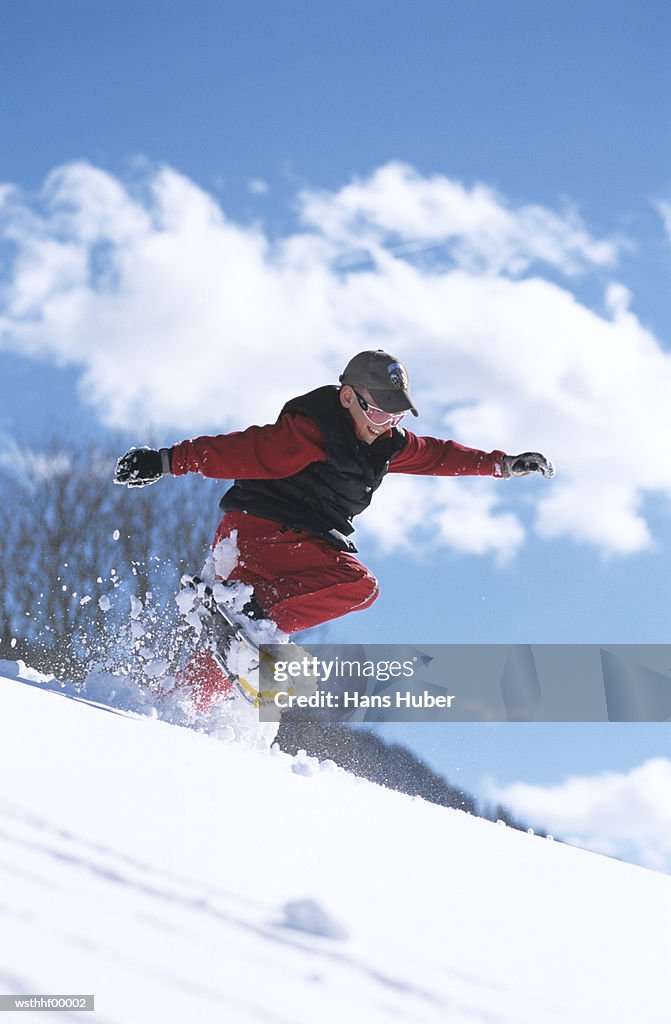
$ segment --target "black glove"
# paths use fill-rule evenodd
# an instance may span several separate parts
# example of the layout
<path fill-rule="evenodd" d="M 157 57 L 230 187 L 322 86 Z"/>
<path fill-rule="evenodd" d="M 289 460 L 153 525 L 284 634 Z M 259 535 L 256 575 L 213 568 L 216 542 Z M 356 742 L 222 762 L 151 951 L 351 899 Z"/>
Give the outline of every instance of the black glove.
<path fill-rule="evenodd" d="M 505 455 L 502 464 L 502 475 L 507 478 L 511 476 L 522 476 L 534 473 L 539 473 L 549 480 L 555 475 L 554 465 L 546 457 L 539 453 L 528 452 L 518 455 Z"/>
<path fill-rule="evenodd" d="M 114 478 L 115 483 L 132 487 L 139 487 L 156 482 L 162 475 L 171 473 L 170 463 L 171 449 L 164 449 L 156 450 L 145 446 L 132 448 L 117 460 Z"/>

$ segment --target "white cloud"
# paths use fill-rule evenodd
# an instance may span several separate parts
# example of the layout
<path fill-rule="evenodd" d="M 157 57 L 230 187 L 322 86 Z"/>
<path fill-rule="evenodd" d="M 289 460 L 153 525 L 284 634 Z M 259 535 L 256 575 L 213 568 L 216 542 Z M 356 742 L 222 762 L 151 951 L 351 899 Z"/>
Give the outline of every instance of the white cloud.
<path fill-rule="evenodd" d="M 24 445 L 20 445 L 12 438 L 2 438 L 3 447 L 0 451 L 0 469 L 8 471 L 34 490 L 44 483 L 56 477 L 64 476 L 72 470 L 71 458 L 63 453 L 47 453 L 29 448 Z M 107 476 L 109 471 L 107 467 Z"/>
<path fill-rule="evenodd" d="M 661 200 L 656 205 L 664 226 L 667 235 L 671 240 L 671 202 L 665 200 Z"/>
<path fill-rule="evenodd" d="M 395 475 L 388 479 L 370 509 L 360 522 L 359 530 L 374 537 L 385 553 L 436 545 L 445 546 L 473 555 L 494 554 L 499 564 L 511 559 L 524 539 L 525 531 L 516 515 L 500 510 L 500 483 L 481 479 L 474 481 L 454 478 L 432 479 Z"/>
<path fill-rule="evenodd" d="M 528 205 L 513 209 L 489 187 L 479 183 L 470 189 L 440 174 L 426 179 L 405 163 L 392 162 L 378 169 L 369 178 L 352 182 L 337 193 L 306 191 L 301 195 L 303 222 L 354 248 L 358 243 L 367 249 L 380 241 L 397 240 L 399 250 L 414 252 L 438 244 L 449 246 L 454 261 L 470 269 L 522 273 L 534 262 L 542 261 L 567 273 L 576 273 L 587 265 L 611 266 L 617 257 L 617 244 L 612 241 L 591 239 L 574 210 L 567 209 L 560 215 L 537 205 Z"/>
<path fill-rule="evenodd" d="M 137 429 L 139 442 L 148 425 L 166 442 L 217 426 L 223 431 L 274 419 L 287 397 L 336 379 L 345 362 L 361 348 L 385 347 L 408 362 L 422 419 L 408 426 L 478 447 L 546 451 L 559 465 L 555 482 L 418 481 L 386 485 L 365 527 L 386 544 L 391 520 L 434 544 L 507 558 L 523 540 L 528 519 L 544 538 L 567 536 L 612 554 L 638 552 L 653 543 L 643 507 L 649 494 L 671 495 L 667 416 L 671 398 L 671 358 L 631 311 L 631 296 L 624 285 L 611 278 L 601 311 L 587 308 L 572 291 L 575 275 L 611 275 L 620 243 L 592 237 L 574 211 L 512 205 L 483 184 L 469 187 L 443 176 L 424 177 L 404 164 L 392 163 L 334 193 L 305 191 L 299 195 L 299 228 L 274 242 L 261 226 L 234 223 L 213 197 L 171 168 L 150 169 L 130 185 L 84 162 L 55 169 L 36 198 L 0 186 L 0 237 L 15 253 L 1 287 L 0 346 L 33 358 L 81 368 L 81 393 L 108 425 Z"/>
<path fill-rule="evenodd" d="M 269 184 L 263 179 L 256 178 L 249 181 L 247 187 L 250 194 L 257 196 L 264 196 L 268 194 L 269 190 Z"/>
<path fill-rule="evenodd" d="M 671 871 L 671 760 L 659 757 L 647 761 L 628 772 L 623 773 L 609 772 L 594 776 L 571 777 L 559 785 L 546 787 L 519 783 L 500 788 L 489 785 L 487 798 L 504 804 L 517 814 L 553 832 L 568 842 L 605 854 L 629 859 L 655 869 Z"/>

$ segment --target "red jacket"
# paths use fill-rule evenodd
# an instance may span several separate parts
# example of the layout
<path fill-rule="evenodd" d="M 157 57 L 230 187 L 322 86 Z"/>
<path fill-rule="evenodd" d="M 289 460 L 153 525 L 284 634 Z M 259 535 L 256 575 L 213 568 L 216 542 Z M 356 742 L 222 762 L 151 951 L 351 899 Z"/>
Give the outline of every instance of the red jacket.
<path fill-rule="evenodd" d="M 192 471 L 216 479 L 281 479 L 292 476 L 314 462 L 327 461 L 321 431 L 313 420 L 301 414 L 286 413 L 273 425 L 251 426 L 245 430 L 216 436 L 204 436 L 175 445 L 172 450 L 172 474 L 180 476 Z M 454 441 L 416 435 L 406 430 L 407 446 L 391 461 L 390 472 L 420 475 L 453 476 L 502 476 L 501 463 L 505 452 L 498 450 L 487 452 L 462 446 Z"/>

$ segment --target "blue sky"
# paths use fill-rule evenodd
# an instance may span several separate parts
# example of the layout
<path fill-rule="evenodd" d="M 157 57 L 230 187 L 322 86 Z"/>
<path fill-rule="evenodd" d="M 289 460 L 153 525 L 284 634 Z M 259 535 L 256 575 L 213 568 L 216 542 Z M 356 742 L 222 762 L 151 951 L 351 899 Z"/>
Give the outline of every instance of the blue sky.
<path fill-rule="evenodd" d="M 0 15 L 0 113 L 3 195 L 0 330 L 1 436 L 39 439 L 54 430 L 90 437 L 112 430 L 130 442 L 176 439 L 272 419 L 290 394 L 334 379 L 349 354 L 382 343 L 407 361 L 422 417 L 413 427 L 480 447 L 541 448 L 558 462 L 557 481 L 480 482 L 455 491 L 412 481 L 412 492 L 389 484 L 373 518 L 359 530 L 361 555 L 382 581 L 382 596 L 370 612 L 331 625 L 327 639 L 355 642 L 667 642 L 669 617 L 669 385 L 671 209 L 669 11 L 663 2 L 352 2 L 42 2 L 5 0 Z M 547 782 L 596 769 L 593 745 L 602 751 L 602 768 L 626 772 L 647 755 L 670 753 L 665 729 L 618 731 L 618 743 L 603 743 L 582 726 L 564 743 L 540 727 L 482 733 L 488 744 L 415 733 L 412 743 L 452 776 Z M 134 371 L 135 385 L 121 384 L 114 366 Z M 229 272 L 212 275 L 216 260 Z"/>

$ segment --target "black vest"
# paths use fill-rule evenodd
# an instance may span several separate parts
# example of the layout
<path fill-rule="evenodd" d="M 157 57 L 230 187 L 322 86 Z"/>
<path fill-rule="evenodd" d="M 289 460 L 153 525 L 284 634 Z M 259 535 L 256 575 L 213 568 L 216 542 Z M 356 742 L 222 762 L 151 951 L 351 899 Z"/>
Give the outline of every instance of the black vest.
<path fill-rule="evenodd" d="M 269 479 L 236 480 L 219 504 L 223 511 L 239 510 L 280 523 L 288 528 L 306 531 L 324 538 L 343 550 L 356 551 L 354 545 L 345 538 L 354 531 L 352 519 L 370 505 L 373 494 L 388 472 L 391 460 L 408 444 L 404 433 L 396 428 L 370 445 L 357 440 L 351 415 L 340 403 L 338 387 L 329 385 L 292 400 L 285 405 L 281 413 L 300 413 L 314 419 L 323 435 L 327 461 L 312 463 L 293 476 L 277 480 Z"/>

